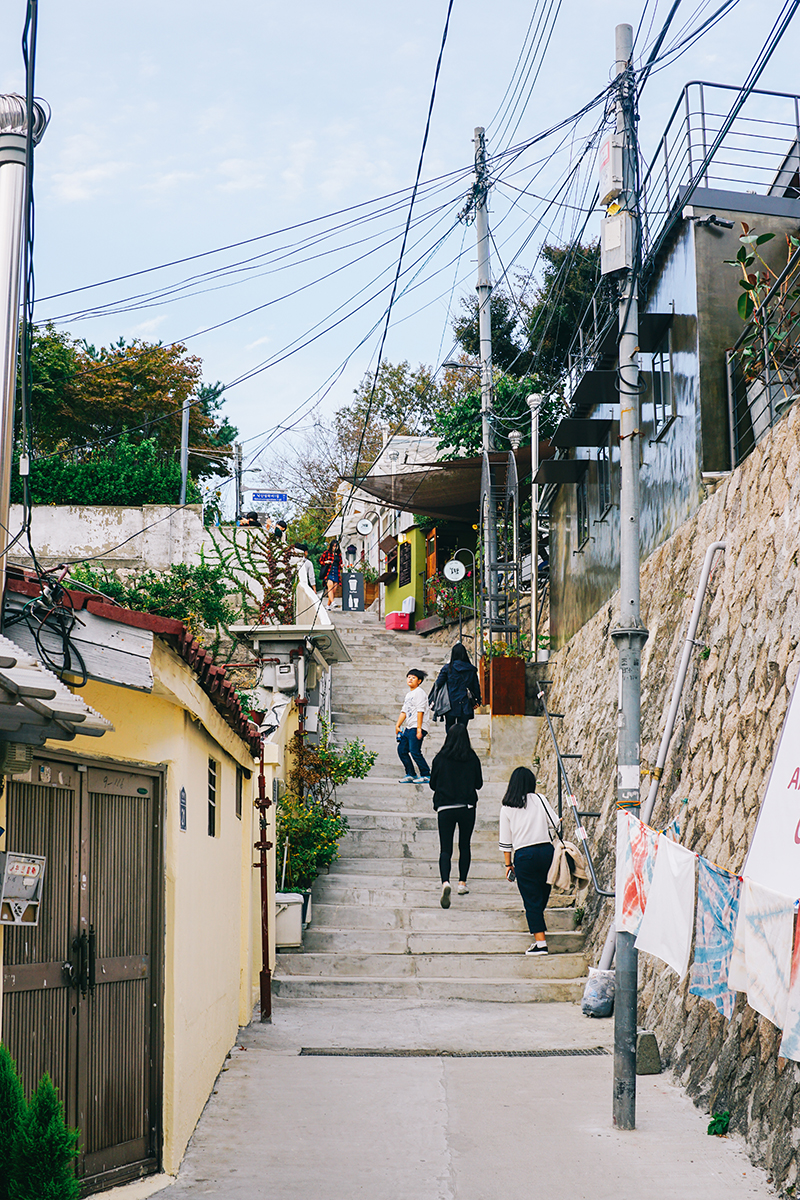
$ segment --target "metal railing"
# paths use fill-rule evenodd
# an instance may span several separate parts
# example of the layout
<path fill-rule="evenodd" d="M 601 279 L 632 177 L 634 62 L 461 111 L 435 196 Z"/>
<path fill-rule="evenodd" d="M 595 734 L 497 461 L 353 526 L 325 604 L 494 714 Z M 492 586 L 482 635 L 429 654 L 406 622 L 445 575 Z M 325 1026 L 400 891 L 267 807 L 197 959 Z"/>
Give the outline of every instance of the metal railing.
<path fill-rule="evenodd" d="M 660 141 L 641 182 L 642 262 L 655 255 L 675 217 L 679 217 L 689 186 L 759 194 L 800 195 L 795 179 L 800 141 L 800 98 L 793 94 L 753 89 L 708 164 L 702 165 L 726 121 L 739 87 L 692 80 L 686 85 L 673 110 Z"/>
<path fill-rule="evenodd" d="M 549 681 L 537 681 L 537 693 L 547 722 L 557 759 L 559 791 L 559 817 L 562 817 L 562 781 L 567 801 L 571 809 L 576 828 L 576 835 L 583 848 L 593 885 L 597 894 L 602 897 L 613 897 L 615 891 L 602 888 L 599 884 L 593 859 L 588 843 L 588 835 L 583 822 L 584 817 L 600 817 L 599 813 L 583 811 L 578 808 L 577 800 L 569 781 L 564 759 L 577 757 L 573 755 L 563 755 L 559 747 L 552 721 L 557 714 L 550 714 L 541 684 Z"/>
<path fill-rule="evenodd" d="M 797 249 L 760 303 L 731 351 L 727 354 L 727 365 L 731 462 L 734 467 L 743 460 L 800 394 L 800 249 Z"/>

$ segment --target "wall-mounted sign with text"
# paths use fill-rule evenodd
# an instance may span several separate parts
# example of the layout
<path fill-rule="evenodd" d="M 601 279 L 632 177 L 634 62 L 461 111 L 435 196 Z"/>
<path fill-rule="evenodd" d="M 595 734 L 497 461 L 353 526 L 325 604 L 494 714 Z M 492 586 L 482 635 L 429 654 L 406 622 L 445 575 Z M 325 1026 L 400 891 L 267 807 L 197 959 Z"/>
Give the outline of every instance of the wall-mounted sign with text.
<path fill-rule="evenodd" d="M 252 501 L 267 501 L 280 502 L 284 503 L 288 501 L 288 494 L 280 492 L 254 492 L 252 494 Z"/>

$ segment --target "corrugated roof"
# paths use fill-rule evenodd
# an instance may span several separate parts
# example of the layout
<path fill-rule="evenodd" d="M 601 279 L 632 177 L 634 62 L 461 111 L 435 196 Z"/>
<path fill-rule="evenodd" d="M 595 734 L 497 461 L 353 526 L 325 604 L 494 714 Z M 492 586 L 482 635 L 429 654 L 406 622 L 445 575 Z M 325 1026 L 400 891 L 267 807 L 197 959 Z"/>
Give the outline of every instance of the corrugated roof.
<path fill-rule="evenodd" d="M 112 724 L 70 691 L 56 676 L 9 639 L 0 634 L 0 735 L 3 741 L 42 745 L 47 739 L 70 740 L 78 733 L 98 737 L 113 729 Z"/>

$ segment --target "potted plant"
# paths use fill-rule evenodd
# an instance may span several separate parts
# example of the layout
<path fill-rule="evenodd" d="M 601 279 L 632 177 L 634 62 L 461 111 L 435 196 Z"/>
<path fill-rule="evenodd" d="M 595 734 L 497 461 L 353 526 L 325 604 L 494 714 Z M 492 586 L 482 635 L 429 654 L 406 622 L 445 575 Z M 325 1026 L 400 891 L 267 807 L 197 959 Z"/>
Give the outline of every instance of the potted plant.
<path fill-rule="evenodd" d="M 322 803 L 287 792 L 277 805 L 277 862 L 280 875 L 276 899 L 279 903 L 281 896 L 293 893 L 303 896 L 303 924 L 308 924 L 310 916 L 310 894 L 312 885 L 320 870 L 329 866 L 338 856 L 340 840 L 347 830 L 347 819 L 339 813 L 325 812 Z M 297 944 L 293 938 L 288 944 Z"/>

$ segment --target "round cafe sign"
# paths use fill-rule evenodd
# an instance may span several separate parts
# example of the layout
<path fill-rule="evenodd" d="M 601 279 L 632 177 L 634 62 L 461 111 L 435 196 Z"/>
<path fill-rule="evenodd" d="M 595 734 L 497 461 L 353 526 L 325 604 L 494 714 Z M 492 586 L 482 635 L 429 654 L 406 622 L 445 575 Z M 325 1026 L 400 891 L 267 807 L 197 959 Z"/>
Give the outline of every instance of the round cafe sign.
<path fill-rule="evenodd" d="M 443 573 L 446 579 L 450 582 L 458 582 L 465 578 L 466 572 L 466 568 L 464 564 L 455 558 L 447 562 L 443 568 Z"/>

